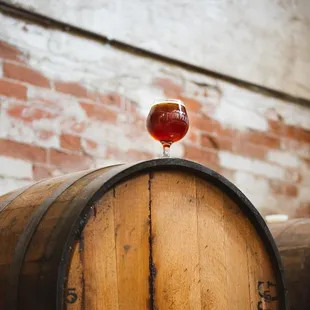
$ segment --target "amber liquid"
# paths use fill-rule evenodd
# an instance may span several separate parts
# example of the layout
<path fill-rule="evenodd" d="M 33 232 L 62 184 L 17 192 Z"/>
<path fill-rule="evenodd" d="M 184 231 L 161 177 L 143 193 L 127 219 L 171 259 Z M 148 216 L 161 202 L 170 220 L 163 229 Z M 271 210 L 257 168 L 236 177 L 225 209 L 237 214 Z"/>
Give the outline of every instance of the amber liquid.
<path fill-rule="evenodd" d="M 152 137 L 160 142 L 165 145 L 169 145 L 183 138 L 186 134 L 188 130 L 189 126 L 189 122 L 185 106 L 177 103 L 169 103 L 165 102 L 154 105 L 151 109 L 147 119 L 147 128 Z"/>

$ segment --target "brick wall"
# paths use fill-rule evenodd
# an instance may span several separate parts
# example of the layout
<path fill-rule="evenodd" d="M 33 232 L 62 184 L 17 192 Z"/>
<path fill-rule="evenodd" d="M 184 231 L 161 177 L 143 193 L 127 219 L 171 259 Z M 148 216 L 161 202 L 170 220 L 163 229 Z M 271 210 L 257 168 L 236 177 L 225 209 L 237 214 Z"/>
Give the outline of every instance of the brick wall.
<path fill-rule="evenodd" d="M 310 0 L 209 0 L 199 1 L 177 0 L 162 1 L 154 0 L 143 1 L 105 0 L 92 0 L 87 3 L 83 0 L 44 1 L 40 0 L 3 0 L 8 3 L 20 6 L 25 8 L 79 27 L 165 55 L 238 78 L 275 89 L 281 90 L 299 97 L 310 98 L 309 78 L 310 72 Z"/>
<path fill-rule="evenodd" d="M 172 156 L 184 157 L 201 163 L 221 173 L 238 186 L 263 214 L 286 213 L 292 217 L 310 215 L 310 108 L 272 98 L 199 74 L 194 73 L 135 55 L 122 52 L 96 42 L 55 30 L 45 28 L 1 15 L 4 27 L 0 31 L 0 192 L 4 193 L 17 187 L 23 186 L 35 180 L 84 169 L 107 165 L 117 162 L 129 162 L 151 158 L 160 154 L 160 145 L 151 139 L 145 129 L 145 117 L 154 98 L 166 96 L 182 99 L 186 104 L 190 118 L 190 131 L 183 141 L 172 146 Z"/>

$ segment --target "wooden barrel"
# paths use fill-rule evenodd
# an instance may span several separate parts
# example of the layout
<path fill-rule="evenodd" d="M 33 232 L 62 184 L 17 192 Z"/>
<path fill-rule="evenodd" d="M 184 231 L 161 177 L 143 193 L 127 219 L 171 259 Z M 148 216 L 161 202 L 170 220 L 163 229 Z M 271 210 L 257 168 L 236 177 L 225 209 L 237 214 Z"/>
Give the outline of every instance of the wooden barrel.
<path fill-rule="evenodd" d="M 283 223 L 278 223 L 268 224 L 273 235 L 281 255 L 286 279 L 289 301 L 291 310 L 310 310 L 310 227 L 310 219 L 293 219 L 295 220 L 290 220 Z"/>
<path fill-rule="evenodd" d="M 286 309 L 286 294 L 279 255 L 267 226 L 256 210 L 240 191 L 220 175 L 196 163 L 178 159 L 157 159 L 129 165 L 122 165 L 87 171 L 41 181 L 31 186 L 5 195 L 0 199 L 0 277 L 1 309 L 49 310 L 78 309 L 96 310 L 195 309 L 233 310 Z"/>

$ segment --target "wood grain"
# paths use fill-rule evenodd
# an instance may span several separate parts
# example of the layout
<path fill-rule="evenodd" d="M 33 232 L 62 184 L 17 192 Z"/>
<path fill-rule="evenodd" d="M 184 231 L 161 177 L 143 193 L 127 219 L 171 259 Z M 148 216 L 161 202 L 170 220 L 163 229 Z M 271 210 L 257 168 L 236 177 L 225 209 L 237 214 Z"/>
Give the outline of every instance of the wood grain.
<path fill-rule="evenodd" d="M 279 250 L 282 260 L 287 282 L 288 296 L 290 306 L 290 310 L 308 310 L 310 303 L 310 293 L 309 295 L 310 287 L 310 218 L 301 218 L 299 219 L 294 219 L 281 223 L 270 223 L 269 227 L 271 231 Z"/>
<path fill-rule="evenodd" d="M 119 309 L 124 310 L 128 310 L 147 309 L 149 305 L 149 214 L 149 193 L 148 188 L 149 176 L 148 174 L 138 176 L 116 187 L 114 205 L 115 215 L 116 253 L 117 265 L 119 301 Z"/>
<path fill-rule="evenodd" d="M 81 310 L 84 302 L 84 287 L 83 289 L 84 272 L 82 263 L 81 258 L 81 252 L 83 248 L 81 241 L 77 241 L 73 247 L 72 256 L 70 264 L 70 273 L 68 274 L 68 278 L 64 296 L 65 300 L 64 302 L 65 306 L 65 309 L 70 310 Z"/>
<path fill-rule="evenodd" d="M 198 230 L 199 252 L 201 287 L 201 309 L 217 310 L 218 309 L 230 309 L 231 304 L 228 297 L 227 286 L 227 264 L 226 259 L 227 253 L 225 245 L 224 216 L 224 211 L 223 194 L 220 190 L 204 181 L 197 178 L 196 182 L 197 200 Z"/>
<path fill-rule="evenodd" d="M 25 191 L 23 195 L 19 196 L 9 204 L 4 211 L 0 212 L 0 248 L 5 250 L 1 256 L 0 254 L 0 264 L 8 264 L 11 262 L 15 247 L 16 244 L 28 221 L 35 210 L 39 207 L 43 200 L 50 196 L 53 191 L 61 184 L 67 180 L 68 176 L 66 176 L 53 180 L 47 180 L 32 187 Z"/>
<path fill-rule="evenodd" d="M 268 301 L 268 296 L 259 296 L 258 284 L 262 293 L 274 297 L 278 294 L 273 286 L 268 292 L 268 282 L 275 284 L 275 279 L 269 256 L 266 251 L 264 245 L 256 231 L 246 216 L 241 210 L 228 196 L 212 185 L 198 178 L 178 172 L 155 173 L 151 183 L 152 223 L 153 241 L 153 260 L 157 270 L 155 281 L 155 306 L 161 309 L 223 309 L 244 310 L 253 309 L 257 310 L 259 305 L 264 309 L 278 309 L 278 301 Z M 189 274 L 181 274 L 181 270 L 190 270 Z"/>
<path fill-rule="evenodd" d="M 226 262 L 228 270 L 228 294 L 231 305 L 231 309 L 247 309 L 256 310 L 261 308 L 271 310 L 279 309 L 278 305 L 278 301 L 270 301 L 267 295 L 273 297 L 277 296 L 276 286 L 268 288 L 268 283 L 276 284 L 274 272 L 271 266 L 270 258 L 266 251 L 265 246 L 251 223 L 244 213 L 231 199 L 224 195 L 224 221 L 227 257 L 226 255 Z"/>
<path fill-rule="evenodd" d="M 94 216 L 88 222 L 83 232 L 84 247 L 83 254 L 85 309 L 98 310 L 107 309 L 122 309 L 126 310 L 135 309 L 147 309 L 149 302 L 149 219 L 149 208 L 148 175 L 143 175 L 126 182 L 122 183 L 111 190 L 95 204 Z M 75 271 L 70 269 L 70 274 Z"/>
<path fill-rule="evenodd" d="M 164 169 L 137 173 L 120 180 L 107 192 L 93 203 L 89 217 L 79 216 L 86 203 L 97 190 L 109 179 L 113 172 L 105 179 L 107 170 L 90 171 L 70 185 L 60 194 L 51 198 L 59 186 L 70 179 L 72 175 L 44 181 L 28 189 L 10 203 L 0 215 L 0 245 L 3 250 L 0 255 L 0 297 L 5 296 L 7 276 L 15 246 L 37 208 L 45 201 L 50 202 L 46 211 L 30 237 L 18 276 L 19 286 L 18 305 L 27 309 L 43 308 L 47 310 L 54 309 L 56 303 L 62 303 L 67 310 L 99 310 L 192 309 L 279 310 L 279 302 L 270 300 L 278 295 L 275 279 L 275 268 L 261 238 L 243 210 L 243 201 L 234 202 L 224 191 L 211 184 L 213 176 L 209 176 L 209 182 L 188 171 Z M 68 257 L 61 262 L 66 262 L 64 271 L 58 272 L 66 240 L 74 240 Z M 63 283 L 66 294 L 58 301 L 51 293 L 58 283 Z M 88 221 L 82 232 L 73 223 L 84 224 L 86 217 Z M 73 239 L 67 239 L 69 232 Z"/>
<path fill-rule="evenodd" d="M 201 305 L 199 252 L 198 244 L 197 231 L 196 194 L 195 176 L 177 172 L 156 172 L 151 181 L 151 214 L 153 241 L 153 259 L 157 272 L 155 279 L 155 307 L 159 309 L 200 309 Z"/>
<path fill-rule="evenodd" d="M 83 233 L 84 239 L 83 259 L 84 273 L 85 305 L 85 309 L 99 310 L 100 309 L 109 309 L 114 310 L 119 309 L 117 278 L 116 253 L 115 238 L 113 191 L 110 191 L 100 200 L 94 205 L 94 214 L 86 226 Z M 76 272 L 70 268 L 70 273 Z"/>
<path fill-rule="evenodd" d="M 227 294 L 229 301 L 230 309 L 241 310 L 245 310 L 249 308 L 250 301 L 249 290 L 248 273 L 247 250 L 247 245 L 246 236 L 241 229 L 245 217 L 239 208 L 232 203 L 231 200 L 224 196 L 224 216 L 223 220 L 225 241 L 224 244 L 224 249 L 226 253 L 225 262 L 227 270 L 227 278 L 226 282 L 227 288 Z"/>

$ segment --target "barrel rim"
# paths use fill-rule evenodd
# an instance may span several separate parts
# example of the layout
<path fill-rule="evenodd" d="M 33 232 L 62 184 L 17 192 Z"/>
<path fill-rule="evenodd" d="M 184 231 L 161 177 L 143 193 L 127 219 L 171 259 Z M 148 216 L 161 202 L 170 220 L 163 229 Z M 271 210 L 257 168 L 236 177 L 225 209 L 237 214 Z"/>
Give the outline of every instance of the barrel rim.
<path fill-rule="evenodd" d="M 85 191 L 93 186 L 93 182 L 97 181 L 98 177 L 86 186 L 85 189 L 79 196 L 84 197 L 85 203 L 81 207 L 81 211 L 75 221 L 63 247 L 62 255 L 58 270 L 58 277 L 56 290 L 57 310 L 64 310 L 63 296 L 64 294 L 64 288 L 68 269 L 67 267 L 72 255 L 70 249 L 76 238 L 77 232 L 82 232 L 91 215 L 91 206 L 108 191 L 126 178 L 146 172 L 158 171 L 169 168 L 172 170 L 177 169 L 194 173 L 204 180 L 208 181 L 222 190 L 244 211 L 264 243 L 267 251 L 270 256 L 271 262 L 274 267 L 278 289 L 279 309 L 283 309 L 288 310 L 288 298 L 283 267 L 279 252 L 269 229 L 263 218 L 255 207 L 241 191 L 232 183 L 223 176 L 213 170 L 202 165 L 196 162 L 178 158 L 159 158 L 140 162 L 113 167 L 107 173 L 111 177 L 102 179 L 99 188 L 85 201 Z M 81 202 L 78 196 L 77 201 Z"/>

